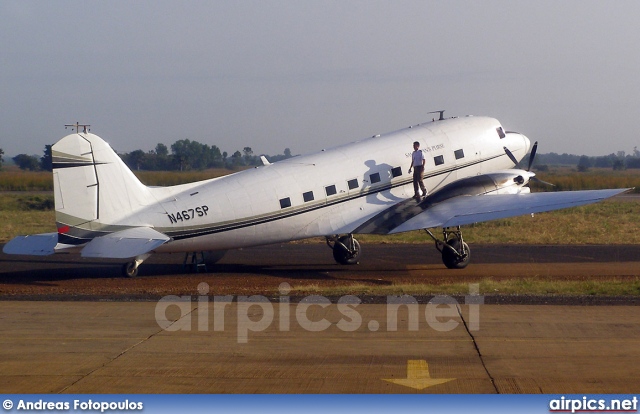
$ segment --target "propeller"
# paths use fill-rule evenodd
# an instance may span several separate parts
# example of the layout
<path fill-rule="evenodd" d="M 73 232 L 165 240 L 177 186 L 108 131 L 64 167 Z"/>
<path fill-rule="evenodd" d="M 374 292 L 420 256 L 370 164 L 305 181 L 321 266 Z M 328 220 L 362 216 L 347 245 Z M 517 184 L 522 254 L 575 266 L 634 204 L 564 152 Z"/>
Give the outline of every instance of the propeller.
<path fill-rule="evenodd" d="M 526 170 L 528 173 L 531 170 L 535 157 L 537 150 L 538 142 L 536 141 L 532 147 L 530 153 L 528 166 Z M 517 165 L 518 161 L 510 150 L 505 146 L 503 148 L 506 154 L 513 163 Z M 533 174 L 529 177 L 529 181 L 533 181 L 539 183 L 551 186 L 556 186 L 553 184 L 539 179 Z"/>
<path fill-rule="evenodd" d="M 516 165 L 518 164 L 518 161 L 509 149 L 505 146 L 503 148 L 506 154 L 512 162 Z"/>
<path fill-rule="evenodd" d="M 529 161 L 527 171 L 530 171 L 533 164 L 534 159 L 537 151 L 538 142 L 536 141 L 533 146 L 530 153 Z"/>
<path fill-rule="evenodd" d="M 531 150 L 529 160 L 528 167 L 526 171 L 530 172 L 537 150 L 538 142 L 536 141 L 533 146 Z M 504 145 L 503 149 L 511 161 L 516 165 L 520 162 L 515 158 L 515 157 L 511 151 L 505 146 Z"/>
<path fill-rule="evenodd" d="M 541 180 L 538 178 L 534 176 L 532 176 L 531 178 L 530 176 L 530 181 L 533 181 L 542 184 L 550 186 L 554 186 L 555 188 L 555 184 L 554 184 Z"/>
<path fill-rule="evenodd" d="M 537 150 L 538 144 L 537 140 L 532 147 L 530 154 L 528 166 L 527 171 L 530 171 L 534 161 Z M 533 181 L 542 184 L 550 186 L 555 186 L 554 184 L 541 180 L 534 175 L 530 177 L 530 181 Z"/>

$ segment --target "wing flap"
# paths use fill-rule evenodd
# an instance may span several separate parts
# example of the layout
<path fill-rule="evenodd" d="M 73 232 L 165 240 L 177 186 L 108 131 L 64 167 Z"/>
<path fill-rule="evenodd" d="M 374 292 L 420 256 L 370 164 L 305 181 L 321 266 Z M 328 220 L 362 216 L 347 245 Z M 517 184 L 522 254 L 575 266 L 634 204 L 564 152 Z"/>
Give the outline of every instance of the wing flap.
<path fill-rule="evenodd" d="M 103 236 L 94 238 L 81 250 L 81 257 L 100 258 L 130 258 L 147 253 L 155 249 L 170 240 L 168 236 L 151 228 L 145 227 L 137 227 L 116 232 Z"/>
<path fill-rule="evenodd" d="M 3 253 L 7 254 L 44 256 L 54 254 L 56 245 L 58 244 L 58 233 L 46 233 L 44 234 L 39 234 L 23 236 L 18 236 L 9 241 L 3 248 Z"/>
<path fill-rule="evenodd" d="M 629 189 L 610 189 L 605 190 L 570 191 L 560 192 L 515 194 L 503 194 L 472 196 L 460 196 L 449 199 L 432 206 L 394 228 L 388 233 L 391 234 L 426 228 L 443 227 L 451 227 L 527 214 L 543 212 L 584 205 L 597 202 L 624 192 Z"/>

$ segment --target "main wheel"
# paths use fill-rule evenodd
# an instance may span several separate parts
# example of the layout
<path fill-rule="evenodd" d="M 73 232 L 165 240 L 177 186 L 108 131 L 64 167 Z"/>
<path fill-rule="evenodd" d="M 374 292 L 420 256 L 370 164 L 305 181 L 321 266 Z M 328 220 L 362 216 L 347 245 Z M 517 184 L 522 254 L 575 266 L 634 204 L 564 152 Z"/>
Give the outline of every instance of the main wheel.
<path fill-rule="evenodd" d="M 123 265 L 122 270 L 124 276 L 132 278 L 137 276 L 138 274 L 138 267 L 135 262 L 128 262 Z"/>
<path fill-rule="evenodd" d="M 471 258 L 470 253 L 470 249 L 467 243 L 463 242 L 462 247 L 463 257 L 460 257 L 449 248 L 446 247 L 442 249 L 442 258 L 443 262 L 447 268 L 452 269 L 462 269 L 466 267 L 469 263 Z M 446 243 L 458 252 L 460 252 L 460 240 L 456 238 L 452 238 Z"/>
<path fill-rule="evenodd" d="M 357 264 L 360 253 L 360 247 L 359 242 L 355 239 L 353 239 L 353 249 L 354 250 L 350 251 L 344 246 L 348 246 L 350 242 L 349 236 L 343 236 L 334 244 L 333 249 L 333 256 L 335 261 L 340 264 L 345 265 L 350 265 Z"/>

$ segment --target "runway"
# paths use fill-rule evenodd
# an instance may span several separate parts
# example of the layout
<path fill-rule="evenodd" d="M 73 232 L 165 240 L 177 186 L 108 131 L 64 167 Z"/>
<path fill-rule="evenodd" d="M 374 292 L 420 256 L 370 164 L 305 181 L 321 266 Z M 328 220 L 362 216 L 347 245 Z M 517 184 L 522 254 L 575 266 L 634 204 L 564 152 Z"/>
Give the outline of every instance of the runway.
<path fill-rule="evenodd" d="M 333 260 L 331 250 L 323 243 L 309 244 L 281 244 L 229 251 L 219 263 L 209 268 L 207 273 L 191 273 L 183 267 L 183 255 L 155 255 L 141 265 L 139 277 L 132 279 L 122 278 L 120 269 L 123 261 L 83 259 L 76 255 L 58 255 L 41 257 L 0 255 L 0 298 L 66 300 L 156 300 L 167 294 L 182 295 L 196 294 L 198 284 L 205 281 L 210 287 L 212 295 L 241 294 L 245 295 L 275 293 L 281 283 L 286 282 L 295 287 L 314 286 L 324 287 L 349 286 L 354 284 L 375 285 L 410 284 L 474 283 L 484 279 L 502 280 L 520 278 L 567 280 L 634 280 L 640 276 L 640 246 L 630 245 L 556 246 L 504 245 L 472 245 L 472 262 L 465 270 L 446 270 L 432 242 L 423 245 L 379 244 L 363 245 L 360 264 L 352 266 L 337 265 Z"/>
<path fill-rule="evenodd" d="M 452 280 L 471 282 L 484 278 L 540 278 L 634 280 L 640 275 L 640 250 L 635 246 L 473 246 L 474 261 L 465 271 L 445 270 L 432 246 L 366 245 L 360 266 L 335 266 L 329 248 L 316 244 L 272 245 L 231 252 L 207 273 L 183 274 L 180 256 L 158 256 L 150 259 L 137 279 L 120 278 L 118 262 L 83 260 L 68 255 L 35 259 L 2 255 L 0 261 L 0 393 L 10 393 L 634 393 L 640 392 L 636 368 L 640 362 L 640 306 L 609 306 L 487 305 L 498 294 L 435 299 L 430 297 L 404 298 L 405 304 L 396 304 L 393 298 L 381 298 L 375 303 L 359 303 L 357 298 L 293 298 L 278 289 L 282 283 L 328 285 L 412 283 L 445 283 Z M 165 295 L 183 295 L 183 302 Z M 619 303 L 636 303 L 629 298 Z M 548 300 L 536 297 L 536 304 Z"/>

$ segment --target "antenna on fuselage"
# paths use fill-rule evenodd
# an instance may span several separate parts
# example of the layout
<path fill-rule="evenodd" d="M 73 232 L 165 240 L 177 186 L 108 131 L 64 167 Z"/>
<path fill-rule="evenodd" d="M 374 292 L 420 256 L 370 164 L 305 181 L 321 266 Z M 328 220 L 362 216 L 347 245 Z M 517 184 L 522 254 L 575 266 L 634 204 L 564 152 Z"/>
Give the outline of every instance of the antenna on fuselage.
<path fill-rule="evenodd" d="M 443 115 L 445 111 L 446 110 L 440 110 L 436 111 L 428 112 L 428 114 L 432 114 L 439 113 L 439 119 L 437 120 L 441 121 L 444 120 L 444 116 Z"/>
<path fill-rule="evenodd" d="M 70 128 L 76 132 L 79 133 L 81 127 L 83 133 L 87 133 L 91 130 L 89 129 L 90 125 L 88 124 L 80 124 L 77 122 L 74 124 L 65 124 L 65 129 Z"/>

